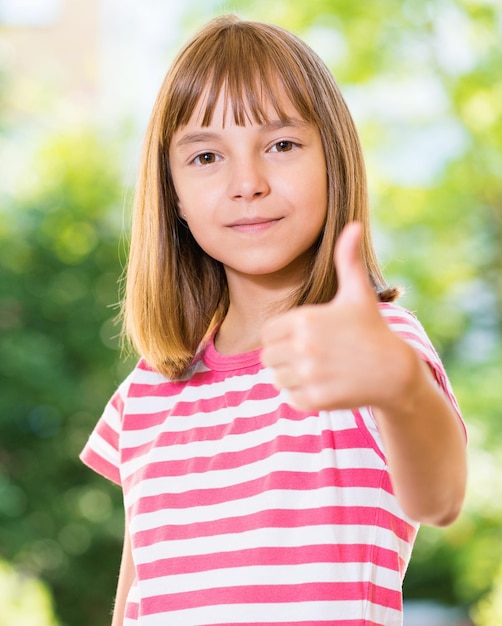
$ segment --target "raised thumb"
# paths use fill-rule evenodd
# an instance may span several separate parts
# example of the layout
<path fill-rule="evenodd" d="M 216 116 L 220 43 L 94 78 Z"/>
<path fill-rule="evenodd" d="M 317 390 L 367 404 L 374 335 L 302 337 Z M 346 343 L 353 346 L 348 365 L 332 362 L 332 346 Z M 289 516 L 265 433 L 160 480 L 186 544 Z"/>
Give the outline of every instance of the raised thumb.
<path fill-rule="evenodd" d="M 363 234 L 363 225 L 359 222 L 351 222 L 345 226 L 339 236 L 335 246 L 334 258 L 338 284 L 338 289 L 334 300 L 339 300 L 342 298 L 346 300 L 358 300 L 371 298 L 375 301 L 376 296 L 374 291 L 371 286 L 363 256 L 362 240 Z"/>

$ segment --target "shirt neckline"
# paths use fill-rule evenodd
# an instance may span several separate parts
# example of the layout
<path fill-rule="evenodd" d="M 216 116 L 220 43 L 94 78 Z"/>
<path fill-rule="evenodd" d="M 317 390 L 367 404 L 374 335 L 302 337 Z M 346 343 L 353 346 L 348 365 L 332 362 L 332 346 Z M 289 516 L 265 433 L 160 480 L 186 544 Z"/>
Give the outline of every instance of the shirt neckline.
<path fill-rule="evenodd" d="M 234 370 L 256 365 L 261 363 L 260 354 L 261 356 L 261 348 L 256 349 L 248 352 L 235 354 L 222 354 L 217 351 L 214 344 L 214 340 L 216 332 L 213 332 L 210 337 L 206 345 L 202 355 L 203 362 L 209 367 L 214 370 Z"/>

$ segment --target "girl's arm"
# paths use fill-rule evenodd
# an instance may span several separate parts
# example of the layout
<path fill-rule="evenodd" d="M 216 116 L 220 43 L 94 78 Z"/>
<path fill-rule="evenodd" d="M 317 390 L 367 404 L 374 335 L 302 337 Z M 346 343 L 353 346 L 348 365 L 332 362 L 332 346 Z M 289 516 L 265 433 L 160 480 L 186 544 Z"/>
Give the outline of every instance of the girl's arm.
<path fill-rule="evenodd" d="M 466 460 L 465 439 L 460 420 L 449 400 L 436 383 L 428 366 L 413 348 L 391 330 L 380 313 L 374 292 L 369 282 L 360 250 L 361 226 L 353 223 L 346 228 L 337 242 L 335 257 L 339 286 L 335 299 L 326 304 L 299 307 L 269 320 L 264 326 L 262 359 L 265 365 L 274 368 L 277 386 L 288 391 L 291 403 L 301 409 L 322 410 L 349 409 L 371 405 L 380 430 L 393 485 L 398 501 L 406 514 L 417 521 L 435 525 L 446 525 L 458 516 L 464 496 L 466 483 Z"/>
<path fill-rule="evenodd" d="M 124 537 L 124 542 L 119 576 L 112 621 L 111 626 L 123 626 L 125 614 L 126 603 L 129 591 L 135 579 L 136 575 L 135 568 L 132 557 L 131 545 L 128 524 L 126 519 Z"/>

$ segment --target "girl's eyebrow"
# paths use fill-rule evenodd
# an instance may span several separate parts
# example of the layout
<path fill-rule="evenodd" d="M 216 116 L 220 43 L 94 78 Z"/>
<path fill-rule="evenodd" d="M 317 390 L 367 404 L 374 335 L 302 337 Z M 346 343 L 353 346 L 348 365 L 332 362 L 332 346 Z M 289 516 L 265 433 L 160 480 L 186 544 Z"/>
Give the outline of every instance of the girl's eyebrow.
<path fill-rule="evenodd" d="M 311 124 L 300 118 L 287 118 L 284 120 L 279 119 L 270 121 L 261 126 L 264 131 L 275 130 L 279 130 L 286 127 L 290 127 L 307 128 L 311 126 Z"/>
<path fill-rule="evenodd" d="M 207 130 L 197 130 L 197 131 L 186 133 L 176 142 L 176 148 L 181 148 L 187 145 L 209 141 L 214 141 L 220 139 L 220 135 L 215 132 Z M 271 121 L 259 126 L 259 130 L 262 132 L 268 132 L 290 127 L 306 128 L 312 125 L 307 122 L 299 118 L 288 118 L 283 121 L 279 119 Z"/>
<path fill-rule="evenodd" d="M 195 143 L 199 143 L 207 141 L 217 140 L 220 136 L 218 134 L 211 131 L 194 131 L 196 132 L 185 133 L 176 143 L 176 147 L 178 148 Z"/>

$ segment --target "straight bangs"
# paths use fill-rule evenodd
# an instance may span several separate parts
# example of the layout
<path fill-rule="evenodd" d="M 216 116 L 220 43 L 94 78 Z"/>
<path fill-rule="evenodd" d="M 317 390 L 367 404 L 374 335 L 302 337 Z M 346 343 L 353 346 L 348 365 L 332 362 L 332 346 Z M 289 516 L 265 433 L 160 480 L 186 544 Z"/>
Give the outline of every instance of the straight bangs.
<path fill-rule="evenodd" d="M 288 99 L 304 121 L 320 126 L 320 120 L 313 101 L 308 68 L 304 67 L 304 57 L 299 54 L 298 46 L 291 46 L 293 35 L 272 25 L 235 21 L 230 16 L 212 21 L 179 56 L 170 78 L 170 101 L 165 103 L 164 136 L 164 146 L 167 151 L 174 132 L 188 123 L 200 100 L 204 98 L 201 125 L 206 127 L 211 123 L 218 98 L 222 93 L 225 101 L 225 112 L 231 110 L 235 124 L 243 126 L 249 123 L 263 124 L 269 122 L 266 110 L 269 104 L 282 122 L 287 122 L 288 118 L 283 109 L 284 97 Z"/>

